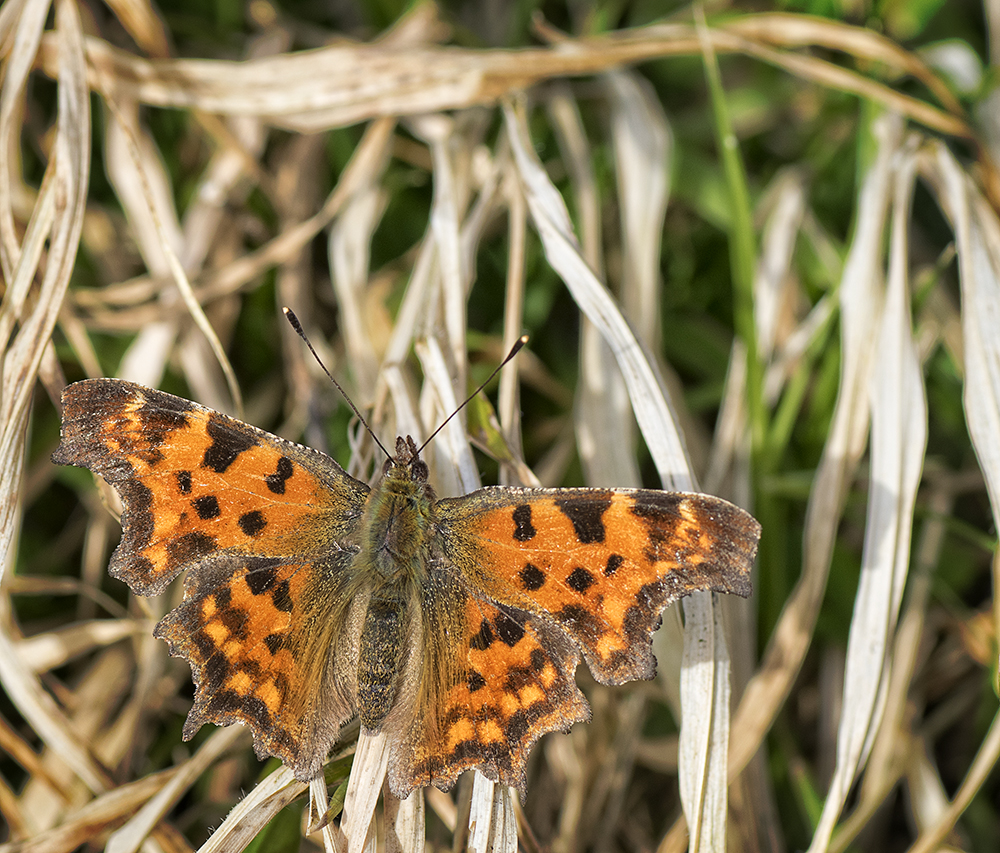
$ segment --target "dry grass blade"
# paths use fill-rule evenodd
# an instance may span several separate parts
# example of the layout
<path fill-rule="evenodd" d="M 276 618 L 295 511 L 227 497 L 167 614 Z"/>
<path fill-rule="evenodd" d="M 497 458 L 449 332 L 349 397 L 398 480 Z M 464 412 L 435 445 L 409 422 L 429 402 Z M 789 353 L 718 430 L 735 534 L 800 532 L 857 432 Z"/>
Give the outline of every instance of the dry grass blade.
<path fill-rule="evenodd" d="M 777 176 L 770 192 L 773 197 L 773 206 L 765 226 L 754 286 L 755 316 L 757 325 L 759 355 L 765 362 L 770 360 L 776 341 L 783 305 L 787 298 L 787 288 L 792 267 L 793 254 L 805 212 L 806 202 L 805 175 L 799 170 L 792 168 Z M 768 396 L 772 399 L 777 397 L 777 377 L 771 383 L 771 390 Z"/>
<path fill-rule="evenodd" d="M 384 793 L 385 853 L 408 853 L 425 849 L 425 798 L 423 792 L 415 792 L 404 801 L 400 801 L 389 793 Z"/>
<path fill-rule="evenodd" d="M 109 781 L 76 737 L 68 720 L 49 694 L 42 688 L 36 676 L 22 660 L 8 637 L 6 627 L 0 634 L 0 682 L 18 711 L 30 724 L 32 729 L 62 762 L 68 767 L 95 793 L 104 792 Z M 3 623 L 10 624 L 9 614 L 3 613 Z"/>
<path fill-rule="evenodd" d="M 376 841 L 375 810 L 386 776 L 389 759 L 387 742 L 384 734 L 372 734 L 362 731 L 359 737 L 344 805 L 343 831 L 347 839 L 348 853 L 357 853 L 374 847 Z M 412 796 L 421 797 L 423 792 L 416 791 Z"/>
<path fill-rule="evenodd" d="M 23 661 L 35 672 L 45 672 L 66 664 L 74 657 L 98 647 L 111 644 L 141 632 L 150 632 L 153 626 L 147 622 L 132 620 L 116 620 L 102 619 L 68 626 L 60 630 L 51 631 L 18 641 L 16 646 Z"/>
<path fill-rule="evenodd" d="M 443 494 L 466 494 L 480 487 L 481 483 L 479 472 L 459 416 L 454 418 L 446 424 L 438 435 L 435 461 L 440 479 L 446 484 L 442 489 L 451 485 L 452 491 Z M 438 424 L 458 409 L 461 399 L 455 394 L 454 386 L 443 349 L 435 338 L 429 338 L 416 344 L 415 349 L 425 374 L 426 382 L 424 388 L 425 399 L 423 420 L 425 424 Z"/>
<path fill-rule="evenodd" d="M 98 838 L 112 828 L 120 824 L 132 813 L 160 791 L 172 778 L 174 770 L 166 770 L 117 787 L 89 801 L 86 806 L 70 816 L 58 826 L 27 840 L 0 845 L 0 853 L 70 853 L 89 841 Z"/>
<path fill-rule="evenodd" d="M 356 384 L 359 389 L 374 389 L 378 372 L 378 356 L 375 350 L 372 331 L 367 325 L 366 287 L 370 273 L 370 249 L 373 235 L 384 212 L 387 194 L 380 186 L 388 160 L 389 148 L 385 145 L 378 160 L 372 159 L 368 173 L 359 176 L 352 195 L 331 227 L 328 242 L 332 282 L 342 317 L 341 323 Z"/>
<path fill-rule="evenodd" d="M 0 463 L 6 473 L 0 486 L 0 573 L 7 566 L 13 536 L 24 453 L 23 437 L 36 376 L 69 280 L 81 230 L 89 173 L 89 101 L 85 86 L 81 26 L 74 3 L 59 2 L 56 17 L 61 55 L 58 97 L 58 128 L 38 207 L 47 208 L 46 196 L 59 200 L 50 216 L 33 219 L 32 226 L 47 231 L 48 251 L 40 285 L 29 311 L 21 315 L 18 300 L 5 300 L 2 312 L 19 311 L 9 320 L 17 320 L 21 326 L 4 354 L 0 384 Z M 0 633 L 0 679 L 8 695 L 31 725 L 95 793 L 103 790 L 107 779 L 72 734 L 63 715 L 18 654 L 5 631 Z M 24 251 L 19 257 L 7 255 L 16 268 L 12 282 L 21 276 L 33 277 L 38 258 Z M 0 612 L 4 626 L 11 624 L 8 599 L 4 599 Z M 17 84 L 3 89 L 3 98 L 18 97 Z M 25 242 L 30 245 L 35 236 L 30 225 Z M 2 112 L 8 116 L 14 107 L 8 102 Z M 14 324 L 3 323 L 9 330 Z"/>
<path fill-rule="evenodd" d="M 522 333 L 525 287 L 525 249 L 527 230 L 527 206 L 516 180 L 505 181 L 509 204 L 510 237 L 505 294 L 503 345 L 508 352 Z M 497 409 L 505 439 L 515 460 L 511 465 L 501 466 L 499 482 L 503 484 L 518 482 L 530 486 L 540 485 L 533 472 L 520 461 L 524 455 L 521 440 L 520 400 L 518 384 L 518 361 L 514 360 L 500 373 Z M 505 158 L 505 163 L 509 168 L 510 160 Z"/>
<path fill-rule="evenodd" d="M 171 243 L 179 240 L 178 228 L 166 229 L 158 210 L 173 208 L 163 203 L 157 204 L 148 176 L 142 153 L 131 128 L 126 122 L 112 99 L 107 103 L 118 120 L 119 136 L 134 168 L 136 191 L 142 194 L 144 204 L 136 204 L 136 208 L 146 212 L 145 218 L 153 231 L 151 237 L 162 261 L 173 280 L 182 299 L 196 325 L 205 337 L 225 377 L 232 401 L 232 406 L 219 406 L 224 409 L 232 409 L 239 417 L 243 412 L 242 394 L 231 364 L 219 339 L 194 291 L 175 250 Z M 165 367 L 166 353 L 165 348 L 160 366 Z M 150 384 L 159 384 L 159 376 Z"/>
<path fill-rule="evenodd" d="M 588 484 L 595 486 L 638 486 L 641 482 L 630 438 L 634 433 L 634 422 L 622 377 L 610 349 L 593 323 L 584 318 L 581 331 L 580 361 L 582 367 L 574 422 L 577 445 Z M 574 202 L 580 218 L 580 251 L 590 267 L 599 275 L 604 275 L 599 196 L 593 165 L 594 152 L 587 139 L 579 107 L 567 88 L 559 87 L 547 106 L 554 121 L 560 147 L 572 181 Z M 618 191 L 624 207 L 628 204 L 629 188 L 621 184 Z M 664 162 L 654 164 L 645 159 L 641 165 L 663 170 Z M 617 112 L 625 110 L 623 104 Z"/>
<path fill-rule="evenodd" d="M 942 848 L 942 843 L 951 831 L 958 819 L 968 807 L 974 795 L 980 790 L 1000 758 L 1000 713 L 994 719 L 972 766 L 949 807 L 945 810 L 937 824 L 924 832 L 912 846 L 907 853 L 931 853 Z"/>
<path fill-rule="evenodd" d="M 0 95 L 0 143 L 5 151 L 16 151 L 20 112 L 27 82 L 42 35 L 42 31 L 50 4 L 44 0 L 23 0 L 23 2 L 5 4 L 0 13 L 2 46 L 7 59 Z M 13 211 L 14 161 L 5 159 L 0 170 L 0 262 L 4 277 L 9 286 L 15 279 L 15 268 L 19 262 L 21 251 L 16 234 Z M 10 293 L 4 303 L 5 310 L 10 310 L 8 306 Z"/>
<path fill-rule="evenodd" d="M 550 266 L 558 272 L 587 318 L 598 327 L 611 349 L 623 374 L 636 417 L 664 485 L 669 488 L 691 490 L 693 480 L 676 424 L 651 363 L 609 294 L 585 261 L 575 238 L 563 200 L 545 174 L 531 147 L 523 115 L 507 104 L 504 109 L 507 132 L 523 184 L 533 222 L 542 240 Z"/>
<path fill-rule="evenodd" d="M 303 794 L 307 787 L 306 783 L 296 780 L 289 769 L 283 766 L 259 783 L 241 799 L 218 828 L 213 833 L 206 843 L 198 849 L 198 853 L 240 853 L 261 830 L 284 808 Z"/>
<path fill-rule="evenodd" d="M 13 537 L 18 493 L 21 483 L 24 431 L 35 380 L 69 281 L 81 229 L 89 175 L 90 153 L 89 142 L 90 114 L 85 82 L 80 22 L 74 4 L 61 1 L 56 9 L 60 53 L 57 131 L 38 206 L 41 215 L 33 219 L 25 236 L 25 244 L 41 246 L 42 239 L 49 242 L 40 288 L 27 314 L 20 294 L 27 295 L 27 285 L 37 271 L 41 255 L 33 252 L 18 252 L 12 226 L 10 208 L 0 201 L 0 242 L 4 247 L 4 268 L 12 289 L 0 310 L 0 329 L 4 330 L 5 347 L 0 376 L 0 464 L 7 474 L 0 485 L 0 578 L 8 561 L 8 551 Z M 6 76 L 0 98 L 0 144 L 10 151 L 10 133 L 17 129 L 11 123 L 22 88 L 16 72 L 13 80 Z M 36 23 L 39 31 L 42 21 L 27 19 L 26 43 L 31 44 Z M 12 342 L 7 342 L 15 323 L 21 324 Z M 6 166 L 0 169 L 10 187 L 10 175 Z"/>
<path fill-rule="evenodd" d="M 659 307 L 662 300 L 662 282 L 659 264 L 664 221 L 670 192 L 673 137 L 666 115 L 648 83 L 633 72 L 612 72 L 604 77 L 612 110 L 611 119 L 618 194 L 621 205 L 621 224 L 623 248 L 622 301 L 624 312 L 641 340 L 655 353 L 660 348 Z"/>
<path fill-rule="evenodd" d="M 996 318 L 1000 315 L 1000 258 L 996 254 L 998 227 L 995 217 L 987 209 L 982 200 L 969 185 L 965 175 L 952 155 L 942 146 L 938 146 L 932 174 L 940 188 L 940 201 L 953 222 L 957 238 L 962 290 L 965 369 L 964 400 L 970 434 L 985 478 L 996 523 L 1000 526 L 1000 446 L 995 439 L 1000 433 L 1000 340 L 997 336 Z"/>
<path fill-rule="evenodd" d="M 684 648 L 680 679 L 682 716 L 679 746 L 679 774 L 681 797 L 690 834 L 689 851 L 718 851 L 726 848 L 726 824 L 728 811 L 726 771 L 730 733 L 730 659 L 721 607 L 713 602 L 712 593 L 702 592 L 687 597 L 683 603 L 685 617 Z"/>
<path fill-rule="evenodd" d="M 515 853 L 518 849 L 516 825 L 512 798 L 508 790 L 496 785 L 477 773 L 473 784 L 472 803 L 470 811 L 470 832 L 468 850 L 472 853 Z"/>
<path fill-rule="evenodd" d="M 805 655 L 824 592 L 838 522 L 847 486 L 863 451 L 868 425 L 868 378 L 871 367 L 873 333 L 879 312 L 874 282 L 878 281 L 880 244 L 886 210 L 891 194 L 891 163 L 902 137 L 902 122 L 891 117 L 877 125 L 881 147 L 862 188 L 853 242 L 840 286 L 843 350 L 840 387 L 833 422 L 822 460 L 813 483 L 806 522 L 803 574 L 783 610 L 781 619 L 770 641 L 762 668 L 747 686 L 733 721 L 733 729 L 742 733 L 740 739 L 732 746 L 729 772 L 735 775 L 753 755 L 784 700 Z"/>
<path fill-rule="evenodd" d="M 192 60 L 147 61 L 118 50 L 98 38 L 87 42 L 94 87 L 153 105 L 196 109 L 213 113 L 259 116 L 278 126 L 309 132 L 384 116 L 418 115 L 491 103 L 549 78 L 597 73 L 662 56 L 701 53 L 701 46 L 692 26 L 672 25 L 646 28 L 561 43 L 558 49 L 528 49 L 504 51 L 468 51 L 451 47 L 387 47 L 383 45 L 336 46 L 245 63 Z M 870 79 L 809 56 L 776 51 L 744 37 L 740 30 L 721 27 L 707 34 L 717 52 L 745 52 L 808 79 L 871 98 L 942 132 L 965 136 L 971 133 L 964 120 Z M 872 47 L 870 34 L 862 28 L 853 43 L 838 32 L 838 47 L 860 47 L 859 53 L 887 54 Z M 922 78 L 932 78 L 915 58 L 899 59 L 897 52 L 891 56 L 911 74 L 920 69 Z M 821 44 L 832 41 L 828 31 L 818 28 L 813 39 Z M 50 69 L 52 49 L 45 43 L 42 53 L 46 68 Z M 770 32 L 766 23 L 746 28 L 755 34 Z M 946 88 L 938 82 L 933 89 L 942 93 Z"/>
<path fill-rule="evenodd" d="M 215 731 L 191 758 L 177 766 L 171 779 L 152 797 L 142 807 L 128 822 L 108 839 L 105 853 L 135 853 L 143 844 L 156 825 L 212 764 L 235 744 L 245 740 L 246 732 L 241 728 L 231 727 Z"/>
<path fill-rule="evenodd" d="M 809 853 L 825 850 L 859 767 L 865 760 L 881 718 L 889 672 L 887 653 L 890 649 L 909 564 L 913 513 L 927 439 L 927 411 L 920 364 L 912 337 L 906 269 L 908 259 L 907 234 L 917 155 L 912 145 L 902 153 L 895 170 L 895 193 L 887 293 L 878 332 L 870 393 L 872 416 L 871 457 L 871 491 L 866 522 L 862 569 L 848 643 L 843 708 L 837 739 L 837 767 Z"/>
<path fill-rule="evenodd" d="M 765 13 L 743 16 L 729 24 L 726 28 L 753 39 L 786 46 L 805 47 L 824 47 L 846 52 L 865 61 L 879 63 L 913 76 L 926 86 L 951 113 L 960 114 L 963 109 L 946 84 L 920 59 L 912 52 L 902 49 L 897 43 L 870 29 L 852 26 L 836 21 L 810 16 Z"/>
<path fill-rule="evenodd" d="M 435 243 L 440 283 L 441 310 L 450 351 L 449 360 L 457 371 L 456 382 L 461 389 L 465 384 L 464 367 L 467 349 L 465 344 L 466 324 L 467 279 L 468 266 L 462 263 L 459 217 L 459 209 L 464 206 L 460 193 L 455 153 L 465 141 L 455 136 L 454 122 L 443 116 L 421 116 L 410 121 L 410 126 L 417 135 L 424 139 L 430 149 L 435 177 L 432 207 L 430 214 L 430 235 Z"/>
<path fill-rule="evenodd" d="M 641 482 L 630 438 L 634 433 L 634 422 L 622 377 L 611 351 L 594 324 L 584 318 L 581 331 L 580 361 L 582 367 L 574 422 L 577 445 L 588 484 L 595 486 L 638 486 Z M 593 165 L 594 152 L 587 139 L 579 106 L 566 86 L 558 88 L 548 103 L 548 111 L 553 120 L 561 151 L 572 181 L 573 197 L 580 221 L 580 250 L 588 265 L 600 276 L 604 275 L 599 196 Z M 653 163 L 643 157 L 637 168 L 648 167 L 651 172 L 663 171 L 666 162 Z M 628 206 L 631 187 L 620 183 L 619 192 L 624 211 Z M 632 250 L 646 256 L 649 246 L 631 246 L 624 251 L 627 258 Z M 634 292 L 635 285 L 626 278 L 622 288 Z M 620 116 L 628 107 L 622 103 L 615 112 Z"/>

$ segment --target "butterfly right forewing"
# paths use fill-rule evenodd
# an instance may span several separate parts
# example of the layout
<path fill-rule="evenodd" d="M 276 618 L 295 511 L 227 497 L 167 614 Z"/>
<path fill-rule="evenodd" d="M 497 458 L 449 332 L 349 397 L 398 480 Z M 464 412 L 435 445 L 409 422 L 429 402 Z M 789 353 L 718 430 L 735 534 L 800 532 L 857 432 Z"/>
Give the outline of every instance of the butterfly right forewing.
<path fill-rule="evenodd" d="M 553 620 L 579 645 L 595 678 L 613 684 L 652 677 L 656 667 L 650 648 L 652 631 L 659 625 L 661 610 L 685 594 L 704 589 L 749 595 L 749 577 L 761 527 L 748 513 L 723 500 L 708 495 L 647 490 L 575 489 L 520 489 L 495 487 L 438 503 L 442 542 L 448 560 L 458 568 L 471 585 L 497 601 Z"/>

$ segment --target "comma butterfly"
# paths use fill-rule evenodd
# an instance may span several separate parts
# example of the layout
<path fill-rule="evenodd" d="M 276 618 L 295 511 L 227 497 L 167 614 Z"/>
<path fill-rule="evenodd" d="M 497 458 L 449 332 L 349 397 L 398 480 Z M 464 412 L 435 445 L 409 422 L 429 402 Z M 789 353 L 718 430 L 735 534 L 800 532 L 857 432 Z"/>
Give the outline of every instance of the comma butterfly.
<path fill-rule="evenodd" d="M 437 499 L 413 439 L 401 437 L 373 488 L 351 477 L 329 457 L 183 399 L 121 380 L 101 379 L 72 383 L 63 393 L 62 439 L 52 461 L 90 468 L 116 488 L 123 502 L 123 539 L 111 558 L 110 573 L 141 595 L 156 595 L 185 570 L 183 604 L 162 618 L 154 632 L 192 666 L 197 693 L 183 732 L 188 739 L 206 722 L 248 725 L 258 756 L 277 755 L 304 781 L 319 773 L 342 724 L 357 714 L 364 728 L 385 733 L 390 748 L 389 785 L 398 798 L 428 784 L 447 790 L 463 771 L 475 768 L 497 782 L 524 790 L 526 757 L 540 735 L 589 719 L 589 707 L 573 678 L 581 653 L 597 681 L 613 685 L 654 676 L 651 636 L 666 606 L 696 589 L 746 595 L 761 527 L 747 512 L 713 496 L 642 489 L 547 489 L 488 487 L 460 497 Z"/>

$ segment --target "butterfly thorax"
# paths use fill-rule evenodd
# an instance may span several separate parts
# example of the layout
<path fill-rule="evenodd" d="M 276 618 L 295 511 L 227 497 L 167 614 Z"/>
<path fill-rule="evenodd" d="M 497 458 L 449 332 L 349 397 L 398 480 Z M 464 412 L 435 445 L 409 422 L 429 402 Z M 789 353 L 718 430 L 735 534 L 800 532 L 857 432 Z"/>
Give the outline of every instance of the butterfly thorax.
<path fill-rule="evenodd" d="M 387 462 L 381 479 L 372 490 L 365 513 L 359 564 L 365 567 L 373 588 L 361 631 L 357 677 L 359 718 L 366 729 L 378 730 L 395 701 L 409 628 L 410 607 L 426 564 L 433 525 L 434 494 L 427 482 L 427 467 L 419 458 L 413 438 L 397 438 L 396 455 Z"/>
<path fill-rule="evenodd" d="M 381 478 L 371 491 L 362 523 L 361 559 L 366 560 L 377 575 L 372 579 L 390 582 L 417 577 L 424 562 L 425 553 L 434 524 L 433 513 L 434 498 L 433 491 L 427 482 L 428 473 L 426 464 L 419 459 L 413 439 L 398 437 L 396 456 L 387 461 Z"/>

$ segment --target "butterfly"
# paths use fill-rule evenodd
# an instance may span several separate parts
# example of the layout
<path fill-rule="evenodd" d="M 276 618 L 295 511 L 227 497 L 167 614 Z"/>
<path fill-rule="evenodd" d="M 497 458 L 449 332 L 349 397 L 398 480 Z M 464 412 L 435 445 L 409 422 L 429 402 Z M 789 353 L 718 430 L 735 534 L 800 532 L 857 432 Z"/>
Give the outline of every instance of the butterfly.
<path fill-rule="evenodd" d="M 343 724 L 357 715 L 364 730 L 384 733 L 389 747 L 388 785 L 398 798 L 431 784 L 447 791 L 464 771 L 476 768 L 491 780 L 524 790 L 527 756 L 538 737 L 589 719 L 589 707 L 573 677 L 581 655 L 597 681 L 611 685 L 655 675 L 651 638 L 666 605 L 698 589 L 746 595 L 761 527 L 747 512 L 721 499 L 702 494 L 633 489 L 486 487 L 461 497 L 437 498 L 413 438 L 400 436 L 374 487 L 357 481 L 328 456 L 175 396 L 121 380 L 97 379 L 70 384 L 63 393 L 62 434 L 52 461 L 89 468 L 113 486 L 121 497 L 123 536 L 108 570 L 140 596 L 157 595 L 184 572 L 183 602 L 158 623 L 153 634 L 190 663 L 197 691 L 183 731 L 187 740 L 206 722 L 247 725 L 259 757 L 277 756 L 303 781 L 318 775 Z"/>

